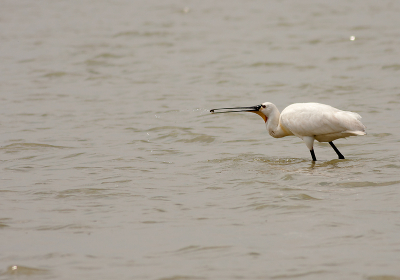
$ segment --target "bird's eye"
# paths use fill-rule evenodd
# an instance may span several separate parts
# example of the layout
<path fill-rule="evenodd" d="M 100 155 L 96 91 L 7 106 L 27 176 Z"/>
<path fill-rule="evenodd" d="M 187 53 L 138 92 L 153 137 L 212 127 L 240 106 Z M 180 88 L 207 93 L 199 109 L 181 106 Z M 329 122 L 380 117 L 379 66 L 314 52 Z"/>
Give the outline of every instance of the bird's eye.
<path fill-rule="evenodd" d="M 266 105 L 261 105 L 262 108 L 266 108 Z"/>

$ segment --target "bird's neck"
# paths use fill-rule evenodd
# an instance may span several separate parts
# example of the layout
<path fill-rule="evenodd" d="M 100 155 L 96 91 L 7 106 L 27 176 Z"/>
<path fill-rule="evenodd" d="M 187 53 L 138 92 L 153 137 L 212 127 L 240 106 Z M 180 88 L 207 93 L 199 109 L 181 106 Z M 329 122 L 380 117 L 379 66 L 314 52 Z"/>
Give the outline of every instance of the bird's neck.
<path fill-rule="evenodd" d="M 280 113 L 278 109 L 276 107 L 276 109 L 272 111 L 270 115 L 269 115 L 266 123 L 266 127 L 270 135 L 275 138 L 280 138 L 289 135 L 286 130 L 282 127 L 279 120 L 280 120 Z"/>

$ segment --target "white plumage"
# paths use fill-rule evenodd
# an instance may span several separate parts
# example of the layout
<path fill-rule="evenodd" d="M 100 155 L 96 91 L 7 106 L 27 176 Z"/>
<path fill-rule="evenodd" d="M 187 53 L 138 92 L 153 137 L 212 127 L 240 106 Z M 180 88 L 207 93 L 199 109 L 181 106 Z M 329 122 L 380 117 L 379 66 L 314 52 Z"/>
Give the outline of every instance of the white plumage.
<path fill-rule="evenodd" d="M 251 112 L 256 113 L 264 119 L 268 131 L 271 136 L 278 138 L 293 135 L 302 139 L 310 150 L 312 158 L 315 162 L 316 159 L 313 147 L 314 140 L 321 142 L 328 142 L 339 156 L 339 159 L 344 159 L 344 157 L 335 146 L 332 141 L 341 138 L 352 136 L 365 135 L 365 126 L 360 122 L 361 116 L 353 112 L 340 110 L 328 105 L 317 103 L 296 103 L 288 106 L 280 113 L 278 109 L 273 103 L 266 102 L 260 105 L 249 107 L 223 108 L 210 110 L 213 113 L 243 112 Z"/>

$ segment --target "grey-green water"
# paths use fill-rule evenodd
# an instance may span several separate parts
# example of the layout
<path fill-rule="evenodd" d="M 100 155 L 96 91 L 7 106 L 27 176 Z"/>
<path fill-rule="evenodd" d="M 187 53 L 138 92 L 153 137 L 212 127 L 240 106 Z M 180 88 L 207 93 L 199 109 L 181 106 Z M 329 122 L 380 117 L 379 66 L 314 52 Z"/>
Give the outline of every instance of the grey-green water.
<path fill-rule="evenodd" d="M 400 2 L 396 1 L 236 1 L 47 1 L 4 1 L 0 5 L 0 164 L 0 279 L 15 279 L 20 276 L 30 279 L 349 279 L 400 280 L 400 164 L 399 155 L 400 51 Z M 305 144 L 297 138 L 272 139 L 260 117 L 252 114 L 210 115 L 210 108 L 256 105 L 266 101 L 273 102 L 281 109 L 294 102 L 319 102 L 361 114 L 369 135 L 334 142 L 347 159 L 337 161 L 335 153 L 328 144 L 315 144 L 318 160 L 314 166 Z"/>

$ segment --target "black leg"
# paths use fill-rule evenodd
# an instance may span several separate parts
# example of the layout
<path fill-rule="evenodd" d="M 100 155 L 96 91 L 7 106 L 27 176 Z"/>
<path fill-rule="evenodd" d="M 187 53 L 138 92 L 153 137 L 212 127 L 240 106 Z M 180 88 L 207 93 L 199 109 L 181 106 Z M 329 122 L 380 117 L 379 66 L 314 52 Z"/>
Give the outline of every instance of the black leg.
<path fill-rule="evenodd" d="M 315 154 L 313 149 L 311 150 L 310 151 L 313 161 L 317 161 Z"/>
<path fill-rule="evenodd" d="M 341 159 L 345 159 L 344 157 L 336 147 L 333 143 L 334 142 L 329 142 L 329 143 L 334 150 L 337 154 L 340 160 Z"/>

